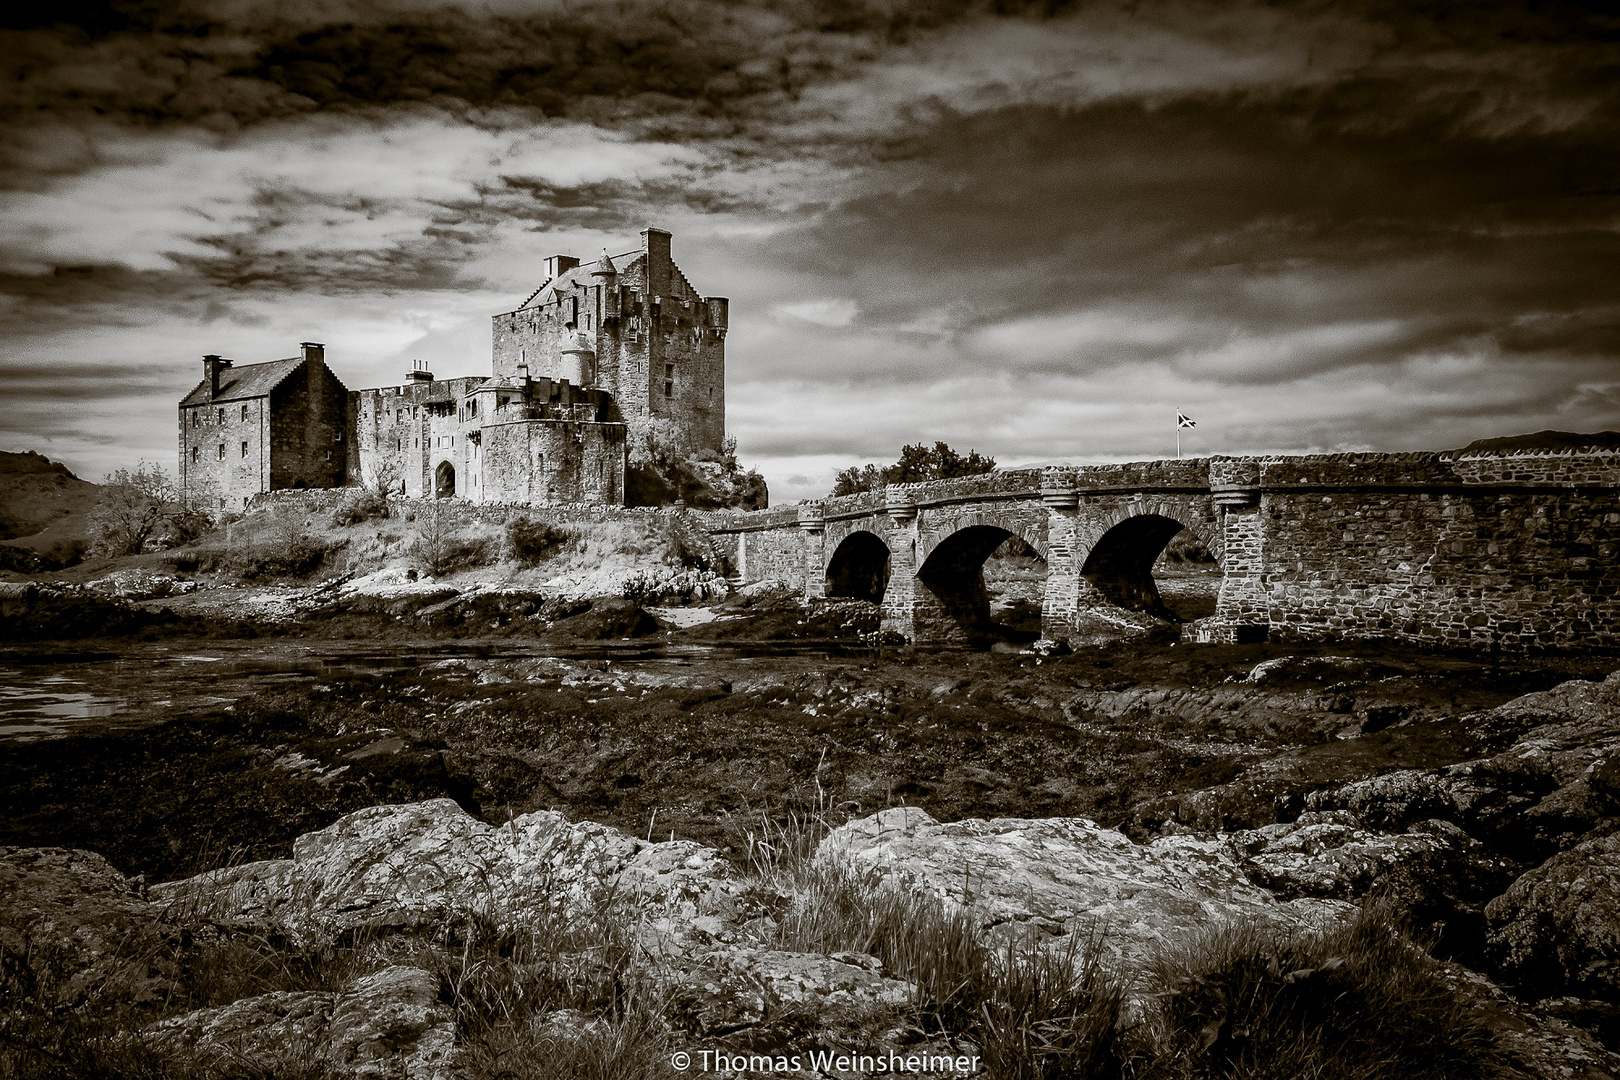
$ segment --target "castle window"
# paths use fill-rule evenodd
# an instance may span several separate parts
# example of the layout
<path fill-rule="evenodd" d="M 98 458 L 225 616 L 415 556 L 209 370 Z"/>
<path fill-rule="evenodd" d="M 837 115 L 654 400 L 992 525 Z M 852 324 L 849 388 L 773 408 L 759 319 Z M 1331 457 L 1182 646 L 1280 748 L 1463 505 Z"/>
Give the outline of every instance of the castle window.
<path fill-rule="evenodd" d="M 664 385 L 664 393 L 666 398 L 672 398 L 673 394 L 673 382 L 667 380 Z"/>
<path fill-rule="evenodd" d="M 226 449 L 225 444 L 219 444 L 218 449 L 218 460 L 224 460 L 226 455 Z"/>
<path fill-rule="evenodd" d="M 241 419 L 246 422 L 249 418 L 249 407 L 246 403 L 241 406 Z"/>
<path fill-rule="evenodd" d="M 244 458 L 248 457 L 249 445 L 248 441 L 243 440 L 240 445 L 241 456 Z"/>
<path fill-rule="evenodd" d="M 195 410 L 191 415 L 192 425 L 194 428 L 200 426 L 201 420 L 201 413 Z"/>
<path fill-rule="evenodd" d="M 191 449 L 191 459 L 194 464 L 200 460 L 200 447 L 194 445 Z"/>
<path fill-rule="evenodd" d="M 222 425 L 225 421 L 225 410 L 221 408 L 218 409 L 217 422 Z"/>
<path fill-rule="evenodd" d="M 329 462 L 332 461 L 332 451 L 327 450 L 325 456 L 325 460 Z"/>

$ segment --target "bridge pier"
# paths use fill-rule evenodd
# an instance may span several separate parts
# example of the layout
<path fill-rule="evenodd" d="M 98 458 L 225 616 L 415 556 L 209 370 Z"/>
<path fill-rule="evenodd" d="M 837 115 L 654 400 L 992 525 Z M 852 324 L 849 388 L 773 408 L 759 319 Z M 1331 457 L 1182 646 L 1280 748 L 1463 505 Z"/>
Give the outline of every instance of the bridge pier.
<path fill-rule="evenodd" d="M 818 503 L 807 503 L 799 509 L 798 524 L 804 539 L 804 596 L 808 601 L 824 597 L 826 589 L 825 569 L 825 523 L 823 507 Z"/>
<path fill-rule="evenodd" d="M 1078 489 L 1064 470 L 1050 467 L 1042 471 L 1041 499 L 1048 512 L 1047 575 L 1042 601 L 1041 631 L 1043 639 L 1057 641 L 1066 639 L 1075 624 L 1086 583 L 1081 574 L 1079 504 Z"/>
<path fill-rule="evenodd" d="M 890 487 L 885 492 L 885 512 L 889 520 L 890 576 L 883 596 L 880 628 L 883 632 L 897 634 L 909 641 L 916 641 L 916 612 L 919 593 L 923 588 L 917 577 L 918 509 L 914 501 L 908 498 L 898 489 Z"/>
<path fill-rule="evenodd" d="M 1260 464 L 1254 459 L 1230 459 L 1211 462 L 1211 492 L 1222 535 L 1220 558 L 1222 577 L 1215 615 L 1194 625 L 1193 638 L 1204 643 L 1242 643 L 1264 641 L 1269 633 L 1269 601 L 1265 589 L 1265 516 L 1261 505 Z"/>

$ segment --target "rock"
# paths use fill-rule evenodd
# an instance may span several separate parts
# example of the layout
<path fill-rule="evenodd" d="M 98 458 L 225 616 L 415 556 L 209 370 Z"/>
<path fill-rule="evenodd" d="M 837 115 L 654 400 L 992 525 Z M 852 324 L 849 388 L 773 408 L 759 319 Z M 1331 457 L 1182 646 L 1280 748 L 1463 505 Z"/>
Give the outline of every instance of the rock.
<path fill-rule="evenodd" d="M 1309 811 L 1345 810 L 1357 821 L 1371 828 L 1398 829 L 1416 821 L 1430 819 L 1452 820 L 1459 812 L 1453 786 L 1436 773 L 1420 770 L 1402 770 L 1307 794 L 1304 802 Z"/>
<path fill-rule="evenodd" d="M 729 868 L 715 851 L 689 841 L 650 844 L 607 826 L 589 822 L 572 823 L 553 810 L 523 815 L 497 828 L 473 818 L 448 798 L 412 804 L 371 807 L 343 817 L 327 828 L 297 838 L 292 859 L 253 863 L 154 887 L 153 898 L 218 922 L 277 928 L 303 940 L 364 928 L 434 928 L 471 918 L 487 919 L 502 927 L 523 926 L 563 913 L 587 911 L 609 902 L 629 905 L 677 933 L 731 907 L 736 887 Z"/>
<path fill-rule="evenodd" d="M 0 968 L 19 977 L 23 992 L 49 1008 L 76 1004 L 92 993 L 134 1001 L 150 1000 L 161 996 L 168 983 L 165 973 L 144 963 L 131 964 L 127 957 L 145 955 L 162 936 L 155 920 L 159 910 L 142 899 L 135 887 L 100 855 L 71 848 L 0 848 Z"/>
<path fill-rule="evenodd" d="M 908 982 L 882 976 L 880 961 L 866 954 L 838 953 L 833 956 L 742 947 L 715 951 L 684 973 L 675 984 L 674 1001 L 678 1010 L 703 1034 L 721 1034 L 766 1022 L 786 1020 L 818 1025 L 870 1022 L 876 1016 L 901 1009 L 913 999 L 914 987 Z"/>
<path fill-rule="evenodd" d="M 1252 883 L 1223 841 L 1170 835 L 1141 846 L 1084 818 L 966 820 L 943 825 L 918 808 L 900 806 L 837 828 L 822 841 L 817 857 L 845 859 L 873 869 L 883 881 L 905 888 L 923 888 L 954 905 L 970 908 L 985 928 L 1028 927 L 1050 934 L 1089 933 L 1103 928 L 1105 946 L 1123 958 L 1139 960 L 1169 937 L 1210 925 L 1249 920 L 1297 925 L 1337 918 L 1349 911 L 1349 905 L 1319 900 L 1281 901 Z"/>
<path fill-rule="evenodd" d="M 1362 659 L 1348 656 L 1328 655 L 1299 657 L 1293 656 L 1281 657 L 1261 662 L 1249 672 L 1246 681 L 1257 684 L 1312 684 L 1329 685 L 1347 682 L 1367 681 L 1389 673 L 1391 669 Z"/>
<path fill-rule="evenodd" d="M 1360 827 L 1348 811 L 1306 813 L 1296 821 L 1233 834 L 1227 839 L 1252 881 L 1283 897 L 1315 897 L 1358 902 L 1373 894 L 1394 905 L 1399 912 L 1443 916 L 1458 905 L 1471 906 L 1475 914 L 1494 884 L 1501 881 L 1500 872 L 1479 843 L 1453 824 L 1438 820 L 1420 823 L 1410 832 L 1398 834 L 1376 832 Z"/>
<path fill-rule="evenodd" d="M 1595 734 L 1610 737 L 1620 736 L 1620 671 L 1615 671 L 1600 682 L 1585 680 L 1569 680 L 1549 690 L 1524 695 L 1493 709 L 1486 719 L 1491 730 L 1512 732 L 1519 735 L 1540 729 L 1542 737 L 1558 740 L 1561 736 L 1571 736 L 1576 744 L 1589 743 Z"/>
<path fill-rule="evenodd" d="M 1539 997 L 1571 994 L 1620 1003 L 1620 835 L 1587 840 L 1523 875 L 1486 907 L 1489 955 L 1499 971 L 1523 992 Z"/>
<path fill-rule="evenodd" d="M 1469 1001 L 1489 1024 L 1506 1075 L 1541 1080 L 1609 1080 L 1620 1075 L 1620 1056 L 1610 1052 L 1594 1034 L 1568 1022 L 1557 1009 L 1546 1009 L 1547 1002 L 1533 1007 L 1516 1000 L 1480 974 L 1449 963 L 1440 969 L 1453 991 Z"/>
<path fill-rule="evenodd" d="M 271 1072 L 322 1066 L 332 1075 L 377 1080 L 448 1080 L 452 1073 L 455 1044 L 453 1015 L 438 999 L 438 982 L 430 973 L 412 967 L 394 966 L 356 980 L 345 992 L 277 992 L 243 999 L 224 1006 L 200 1010 L 152 1025 L 143 1037 L 162 1050 L 184 1050 L 211 1064 Z"/>
<path fill-rule="evenodd" d="M 116 571 L 89 583 L 88 588 L 127 601 L 141 601 L 185 594 L 196 590 L 200 586 L 196 582 L 180 580 L 170 576 L 136 568 Z"/>

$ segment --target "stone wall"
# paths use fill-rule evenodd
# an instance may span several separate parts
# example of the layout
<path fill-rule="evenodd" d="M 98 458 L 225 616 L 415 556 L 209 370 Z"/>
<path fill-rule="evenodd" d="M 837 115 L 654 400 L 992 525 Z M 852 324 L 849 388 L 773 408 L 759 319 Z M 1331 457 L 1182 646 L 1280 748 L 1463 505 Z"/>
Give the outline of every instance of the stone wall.
<path fill-rule="evenodd" d="M 319 353 L 310 352 L 301 371 L 287 378 L 272 390 L 269 399 L 269 468 L 271 489 L 340 487 L 346 482 L 348 456 L 347 433 L 348 390 L 330 371 Z"/>
<path fill-rule="evenodd" d="M 479 501 L 552 505 L 559 503 L 585 503 L 622 506 L 624 499 L 625 425 L 555 420 L 520 420 L 485 424 L 480 431 Z"/>
<path fill-rule="evenodd" d="M 740 577 L 748 583 L 770 579 L 781 580 L 796 589 L 805 589 L 807 583 L 805 538 L 798 524 L 800 506 L 790 505 L 752 512 L 720 511 L 691 511 L 692 520 L 709 533 L 712 541 Z"/>
<path fill-rule="evenodd" d="M 1228 533 L 1240 526 L 1248 535 L 1243 559 L 1229 559 L 1228 574 L 1239 562 L 1258 567 L 1259 584 L 1224 600 L 1216 616 L 1239 623 L 1255 621 L 1261 609 L 1274 637 L 1389 637 L 1440 644 L 1513 648 L 1620 648 L 1620 457 L 1606 455 L 1525 455 L 1461 458 L 1442 455 L 1350 455 L 1265 461 L 1260 466 L 1258 504 L 1226 522 Z"/>
<path fill-rule="evenodd" d="M 179 420 L 179 479 L 189 504 L 198 509 L 232 511 L 241 509 L 253 495 L 270 488 L 269 425 L 268 398 L 253 399 L 182 407 Z"/>

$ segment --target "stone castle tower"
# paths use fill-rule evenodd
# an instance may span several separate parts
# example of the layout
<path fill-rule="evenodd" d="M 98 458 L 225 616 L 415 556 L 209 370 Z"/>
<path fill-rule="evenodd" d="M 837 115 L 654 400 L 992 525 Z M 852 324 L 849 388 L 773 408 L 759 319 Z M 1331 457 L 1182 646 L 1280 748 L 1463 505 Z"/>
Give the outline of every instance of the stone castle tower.
<path fill-rule="evenodd" d="M 725 340 L 728 322 L 728 300 L 700 296 L 671 258 L 670 233 L 649 227 L 641 232 L 641 248 L 615 255 L 605 252 L 588 267 L 572 256 L 558 255 L 547 260 L 547 281 L 516 310 L 493 316 L 493 376 L 519 382 L 526 378 L 547 378 L 604 391 L 613 399 L 628 430 L 632 455 L 650 434 L 689 450 L 720 450 L 725 434 Z"/>

